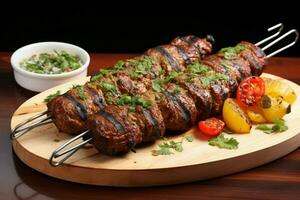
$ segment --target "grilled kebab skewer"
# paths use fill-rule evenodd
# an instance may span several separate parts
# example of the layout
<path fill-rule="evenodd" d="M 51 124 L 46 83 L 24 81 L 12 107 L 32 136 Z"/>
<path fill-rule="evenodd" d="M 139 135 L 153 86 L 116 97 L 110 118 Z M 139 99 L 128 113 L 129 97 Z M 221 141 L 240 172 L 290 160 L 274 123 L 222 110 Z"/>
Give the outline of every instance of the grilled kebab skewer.
<path fill-rule="evenodd" d="M 162 45 L 148 50 L 144 55 L 125 61 L 120 61 L 115 64 L 113 68 L 107 69 L 103 69 L 89 82 L 83 86 L 77 86 L 48 103 L 48 108 L 49 114 L 59 131 L 72 134 L 76 134 L 86 130 L 86 121 L 88 116 L 102 109 L 108 104 L 118 98 L 123 94 L 128 94 L 135 95 L 144 93 L 152 89 L 152 81 L 158 77 L 163 78 L 173 72 L 181 72 L 185 70 L 186 66 L 206 56 L 211 53 L 213 40 L 212 36 L 207 36 L 207 38 L 201 39 L 195 36 L 187 36 L 185 37 L 177 37 L 168 45 Z M 102 81 L 96 81 L 100 79 Z"/>
<path fill-rule="evenodd" d="M 163 136 L 166 130 L 182 131 L 186 130 L 196 123 L 199 118 L 204 118 L 213 114 L 219 113 L 226 98 L 234 95 L 238 83 L 244 78 L 253 75 L 260 75 L 266 62 L 266 56 L 259 48 L 252 44 L 247 42 L 241 42 L 237 46 L 223 49 L 219 53 L 207 57 L 200 61 L 195 61 L 187 66 L 182 72 L 171 72 L 165 76 L 166 71 L 162 71 L 153 78 L 145 80 L 143 75 L 137 78 L 137 84 L 143 84 L 138 90 L 133 90 L 130 84 L 118 88 L 115 92 L 109 91 L 103 92 L 104 98 L 106 102 L 110 101 L 104 108 L 93 114 L 88 117 L 85 128 L 90 130 L 90 135 L 93 139 L 92 142 L 99 152 L 110 155 L 113 155 L 127 152 L 142 142 L 153 141 Z M 117 85 L 118 81 L 123 79 L 118 77 L 125 74 L 115 76 L 111 76 L 108 74 L 95 78 L 94 82 L 86 84 L 86 87 L 103 86 L 104 83 Z M 140 60 L 156 63 L 151 57 L 151 50 L 148 55 L 129 61 L 139 63 Z M 118 94 L 120 89 L 124 89 L 124 93 Z M 139 89 L 145 87 L 144 91 Z M 95 91 L 100 90 L 94 87 Z"/>

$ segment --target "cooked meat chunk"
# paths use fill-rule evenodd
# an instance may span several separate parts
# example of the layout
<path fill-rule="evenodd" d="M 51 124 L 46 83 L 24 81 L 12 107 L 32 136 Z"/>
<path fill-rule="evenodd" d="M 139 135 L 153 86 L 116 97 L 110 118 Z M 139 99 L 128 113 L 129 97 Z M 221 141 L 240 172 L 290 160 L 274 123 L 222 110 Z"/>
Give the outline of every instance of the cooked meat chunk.
<path fill-rule="evenodd" d="M 260 75 L 266 62 L 265 54 L 256 46 L 247 42 L 241 42 L 235 47 L 224 48 L 214 55 L 206 56 L 212 51 L 211 39 L 203 39 L 193 36 L 177 37 L 168 45 L 162 45 L 148 50 L 145 55 L 117 63 L 111 68 L 103 69 L 87 83 L 83 86 L 77 86 L 48 103 L 48 108 L 55 124 L 60 131 L 76 134 L 90 128 L 94 146 L 103 154 L 113 155 L 130 151 L 139 143 L 154 141 L 164 135 L 166 131 L 186 131 L 199 120 L 221 112 L 223 104 L 226 98 L 234 96 L 239 83 L 245 78 L 254 75 Z"/>
<path fill-rule="evenodd" d="M 87 126 L 91 131 L 91 136 L 94 138 L 92 142 L 99 152 L 109 155 L 115 155 L 127 152 L 135 147 L 135 145 L 142 141 L 142 134 L 138 126 L 132 121 L 127 117 L 127 109 L 123 107 L 113 106 L 107 106 L 106 108 L 100 111 L 95 114 L 91 115 L 87 122 Z"/>

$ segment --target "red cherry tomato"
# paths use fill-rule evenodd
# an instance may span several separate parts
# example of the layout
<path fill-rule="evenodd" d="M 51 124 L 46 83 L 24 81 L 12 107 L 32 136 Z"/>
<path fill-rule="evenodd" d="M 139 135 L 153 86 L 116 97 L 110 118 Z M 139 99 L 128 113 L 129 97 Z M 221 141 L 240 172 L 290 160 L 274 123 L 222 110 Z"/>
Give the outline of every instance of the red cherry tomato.
<path fill-rule="evenodd" d="M 254 76 L 244 79 L 239 85 L 237 91 L 237 102 L 240 106 L 244 107 L 248 107 L 256 105 L 259 100 L 261 99 L 264 94 L 265 90 L 265 84 L 263 79 L 259 77 L 255 76 Z"/>
<path fill-rule="evenodd" d="M 209 136 L 216 136 L 220 134 L 223 130 L 225 125 L 225 123 L 221 120 L 217 118 L 213 117 L 211 118 L 209 118 L 203 121 L 199 121 L 198 126 L 201 132 L 206 135 Z"/>

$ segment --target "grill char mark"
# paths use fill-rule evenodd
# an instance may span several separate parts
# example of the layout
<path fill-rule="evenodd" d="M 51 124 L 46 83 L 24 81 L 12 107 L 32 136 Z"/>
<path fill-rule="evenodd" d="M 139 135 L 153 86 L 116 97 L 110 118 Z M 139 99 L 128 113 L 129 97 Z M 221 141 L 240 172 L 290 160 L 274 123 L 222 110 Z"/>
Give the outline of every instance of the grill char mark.
<path fill-rule="evenodd" d="M 99 110 L 101 111 L 97 112 L 97 114 L 102 116 L 114 125 L 115 129 L 116 128 L 118 132 L 119 133 L 121 134 L 125 132 L 125 128 L 123 126 L 113 115 L 113 114 L 110 113 L 103 110 Z"/>
<path fill-rule="evenodd" d="M 191 120 L 191 114 L 190 112 L 184 105 L 177 96 L 167 91 L 166 90 L 165 94 L 168 99 L 172 102 L 173 102 L 175 106 L 179 109 L 182 117 L 186 124 L 190 124 Z"/>
<path fill-rule="evenodd" d="M 145 117 L 148 121 L 154 128 L 155 132 L 155 134 L 158 138 L 162 136 L 160 135 L 162 135 L 159 127 L 158 122 L 151 114 L 149 110 L 145 109 L 143 109 L 143 113 Z"/>
<path fill-rule="evenodd" d="M 158 46 L 154 48 L 156 49 L 154 50 L 157 50 L 168 62 L 171 66 L 173 70 L 178 71 L 180 71 L 179 65 L 178 65 L 177 61 L 173 58 L 171 54 L 164 49 L 163 47 Z"/>
<path fill-rule="evenodd" d="M 86 121 L 87 119 L 87 110 L 85 106 L 72 96 L 70 94 L 66 93 L 64 94 L 63 95 L 63 96 L 72 102 L 76 109 L 78 113 L 81 120 Z"/>

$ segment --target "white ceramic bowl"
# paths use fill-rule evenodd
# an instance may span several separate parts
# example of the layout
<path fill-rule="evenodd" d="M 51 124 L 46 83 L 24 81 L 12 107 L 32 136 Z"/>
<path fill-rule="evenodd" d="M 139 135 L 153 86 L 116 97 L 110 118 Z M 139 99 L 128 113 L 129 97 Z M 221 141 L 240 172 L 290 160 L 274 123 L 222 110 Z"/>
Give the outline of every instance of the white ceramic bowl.
<path fill-rule="evenodd" d="M 77 46 L 71 44 L 59 42 L 41 42 L 32 44 L 22 47 L 13 53 L 11 57 L 11 64 L 14 70 L 14 75 L 15 79 L 19 85 L 29 90 L 33 91 L 40 92 L 53 87 L 57 85 L 77 79 L 82 78 L 87 76 L 87 69 L 90 62 L 90 58 L 88 53 L 83 49 Z M 32 72 L 27 71 L 20 67 L 20 62 L 30 57 L 35 54 L 46 52 L 53 52 L 53 50 L 59 51 L 64 50 L 69 53 L 77 55 L 81 60 L 83 65 L 79 68 L 73 71 L 65 73 L 59 74 L 40 74 Z"/>

